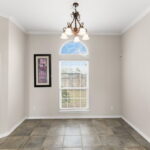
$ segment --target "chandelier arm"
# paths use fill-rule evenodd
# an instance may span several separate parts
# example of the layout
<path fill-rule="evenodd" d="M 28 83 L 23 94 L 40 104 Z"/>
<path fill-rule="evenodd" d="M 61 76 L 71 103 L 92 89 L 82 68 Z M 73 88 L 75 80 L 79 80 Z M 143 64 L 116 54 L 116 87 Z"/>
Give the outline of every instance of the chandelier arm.
<path fill-rule="evenodd" d="M 70 23 L 71 27 L 75 19 L 73 18 L 72 22 Z"/>
<path fill-rule="evenodd" d="M 80 22 L 80 13 L 78 13 L 78 16 L 77 18 Z"/>
<path fill-rule="evenodd" d="M 75 22 L 74 26 L 75 24 L 74 31 L 78 30 L 77 29 L 77 20 L 75 18 Z"/>
<path fill-rule="evenodd" d="M 77 18 L 77 21 L 81 28 L 81 26 L 82 26 L 79 20 Z"/>

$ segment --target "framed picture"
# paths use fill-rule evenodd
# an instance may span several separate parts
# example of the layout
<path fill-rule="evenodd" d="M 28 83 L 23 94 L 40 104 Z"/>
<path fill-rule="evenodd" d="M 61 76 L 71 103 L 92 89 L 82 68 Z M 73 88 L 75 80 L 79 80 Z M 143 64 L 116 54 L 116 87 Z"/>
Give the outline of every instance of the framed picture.
<path fill-rule="evenodd" d="M 51 87 L 51 54 L 34 54 L 34 86 L 37 87 Z"/>

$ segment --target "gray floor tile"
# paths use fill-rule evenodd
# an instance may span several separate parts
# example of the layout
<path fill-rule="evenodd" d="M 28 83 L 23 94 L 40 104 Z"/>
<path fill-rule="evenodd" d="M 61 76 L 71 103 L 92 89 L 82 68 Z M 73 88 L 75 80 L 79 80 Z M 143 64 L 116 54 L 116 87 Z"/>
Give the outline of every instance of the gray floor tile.
<path fill-rule="evenodd" d="M 33 128 L 38 126 L 40 122 L 40 120 L 26 120 L 19 126 L 22 127 Z"/>
<path fill-rule="evenodd" d="M 30 136 L 33 130 L 33 128 L 23 127 L 19 128 L 21 127 L 17 128 L 11 135 L 12 136 Z"/>
<path fill-rule="evenodd" d="M 43 148 L 42 150 L 63 150 L 63 148 L 51 147 L 47 148 Z"/>
<path fill-rule="evenodd" d="M 113 146 L 121 147 L 122 145 L 119 137 L 115 136 L 100 136 L 100 138 L 102 142 L 102 144 L 106 146 L 106 145 Z"/>
<path fill-rule="evenodd" d="M 121 143 L 122 146 L 125 147 L 137 147 L 141 145 L 131 136 L 120 136 L 119 139 Z"/>
<path fill-rule="evenodd" d="M 117 146 L 120 147 L 136 147 L 140 146 L 138 142 L 131 136 L 102 136 L 99 138 L 101 138 L 103 145 Z"/>
<path fill-rule="evenodd" d="M 33 136 L 29 138 L 28 141 L 24 146 L 24 148 L 41 148 L 43 143 L 45 139 L 45 137 L 37 136 Z"/>
<path fill-rule="evenodd" d="M 97 134 L 101 136 L 109 136 L 114 135 L 114 133 L 112 129 L 113 128 L 107 127 L 99 128 L 98 126 L 96 129 Z"/>
<path fill-rule="evenodd" d="M 63 148 L 63 150 L 84 150 L 81 148 Z"/>
<path fill-rule="evenodd" d="M 64 137 L 62 136 L 49 136 L 51 137 L 46 137 L 46 139 L 44 141 L 43 146 L 44 148 L 55 147 L 63 147 L 63 141 Z"/>
<path fill-rule="evenodd" d="M 52 127 L 64 127 L 66 123 L 66 120 L 60 119 L 56 119 L 52 121 L 51 126 Z"/>
<path fill-rule="evenodd" d="M 97 133 L 96 128 L 94 127 L 81 127 L 81 135 L 96 135 Z"/>
<path fill-rule="evenodd" d="M 65 135 L 65 127 L 63 126 L 58 127 L 60 126 L 53 126 L 55 127 L 51 127 L 48 131 L 47 135 L 50 136 L 64 135 Z"/>
<path fill-rule="evenodd" d="M 120 136 L 125 135 L 129 135 L 129 134 L 128 130 L 124 127 L 122 126 L 118 126 L 120 127 L 114 127 L 112 130 L 114 134 Z"/>
<path fill-rule="evenodd" d="M 66 127 L 65 130 L 65 135 L 81 135 L 80 128 L 81 127 Z"/>
<path fill-rule="evenodd" d="M 48 133 L 48 128 L 46 127 L 37 127 L 32 131 L 31 136 L 46 136 Z"/>
<path fill-rule="evenodd" d="M 41 122 L 37 125 L 40 127 L 45 127 L 50 128 L 52 124 L 52 120 L 48 119 L 49 120 L 41 120 Z"/>
<path fill-rule="evenodd" d="M 5 141 L 1 144 L 0 145 L 0 149 L 17 149 L 23 147 L 21 146 L 25 146 L 24 145 L 27 141 L 29 138 L 30 137 L 18 136 L 12 136 L 14 137 L 9 137 L 5 140 L 7 141 Z"/>
<path fill-rule="evenodd" d="M 71 148 L 82 147 L 81 136 L 64 136 L 64 142 L 63 147 L 67 147 Z"/>
<path fill-rule="evenodd" d="M 6 141 L 7 137 L 3 137 L 5 138 L 0 138 L 0 144 L 4 143 Z"/>
<path fill-rule="evenodd" d="M 96 119 L 92 121 L 92 126 L 96 127 L 97 128 L 103 128 L 101 129 L 106 128 L 108 127 L 106 124 L 105 119 L 100 120 L 96 120 Z"/>
<path fill-rule="evenodd" d="M 99 137 L 100 136 L 94 135 L 90 135 L 92 136 L 82 136 L 82 142 L 84 147 L 85 147 L 88 146 L 86 147 L 91 146 L 95 146 L 102 145 L 102 143 Z"/>
<path fill-rule="evenodd" d="M 0 140 L 0 150 L 150 150 L 150 143 L 148 142 L 131 127 L 127 123 L 121 119 L 63 119 L 65 120 L 59 119 L 46 119 L 42 120 L 26 120 L 9 136 Z"/>
<path fill-rule="evenodd" d="M 83 150 L 124 150 L 124 149 L 120 147 L 108 146 L 97 146 L 95 147 L 84 147 Z"/>
<path fill-rule="evenodd" d="M 17 149 L 0 149 L 1 150 L 21 150 L 19 148 Z"/>
<path fill-rule="evenodd" d="M 117 119 L 106 119 L 105 121 L 107 126 L 112 127 L 110 128 L 118 127 L 122 126 L 119 120 Z"/>
<path fill-rule="evenodd" d="M 42 148 L 20 148 L 22 149 L 18 149 L 21 150 L 42 150 Z"/>
<path fill-rule="evenodd" d="M 73 127 L 79 127 L 81 122 L 81 120 L 77 119 L 70 119 L 66 121 L 66 126 Z"/>
<path fill-rule="evenodd" d="M 122 150 L 147 150 L 143 147 L 131 147 L 129 148 L 125 148 Z"/>

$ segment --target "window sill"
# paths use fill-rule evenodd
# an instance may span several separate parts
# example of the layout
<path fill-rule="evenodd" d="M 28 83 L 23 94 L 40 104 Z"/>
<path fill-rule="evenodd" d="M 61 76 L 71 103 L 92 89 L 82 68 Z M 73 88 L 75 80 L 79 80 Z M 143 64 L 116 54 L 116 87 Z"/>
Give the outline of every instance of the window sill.
<path fill-rule="evenodd" d="M 89 109 L 85 109 L 77 110 L 73 110 L 69 109 L 71 110 L 65 109 L 60 109 L 59 112 L 66 113 L 76 113 L 87 112 L 91 111 Z"/>

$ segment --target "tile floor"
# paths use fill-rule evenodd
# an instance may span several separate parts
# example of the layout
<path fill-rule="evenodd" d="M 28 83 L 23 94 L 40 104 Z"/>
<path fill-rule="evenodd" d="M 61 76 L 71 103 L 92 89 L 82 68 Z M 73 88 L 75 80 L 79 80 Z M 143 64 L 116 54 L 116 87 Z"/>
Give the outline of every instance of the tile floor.
<path fill-rule="evenodd" d="M 121 119 L 68 119 L 64 120 L 26 120 L 9 136 L 0 140 L 0 150 L 57 150 L 150 150 L 150 144 L 145 140 L 134 130 L 126 123 Z"/>

